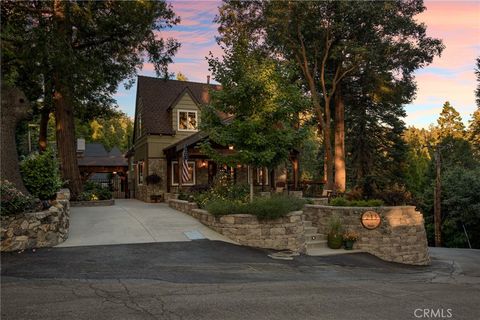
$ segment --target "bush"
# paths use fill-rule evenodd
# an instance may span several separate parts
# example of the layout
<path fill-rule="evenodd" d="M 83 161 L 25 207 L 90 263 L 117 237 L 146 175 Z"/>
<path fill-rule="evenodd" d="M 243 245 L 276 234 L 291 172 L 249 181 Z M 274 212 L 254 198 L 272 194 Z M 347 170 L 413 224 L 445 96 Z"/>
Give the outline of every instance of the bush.
<path fill-rule="evenodd" d="M 32 195 L 42 200 L 47 200 L 55 198 L 57 192 L 63 185 L 60 175 L 59 164 L 55 154 L 50 148 L 41 154 L 37 153 L 33 153 L 30 155 L 20 163 L 20 168 L 25 186 Z"/>
<path fill-rule="evenodd" d="M 31 211 L 35 209 L 35 200 L 30 196 L 24 194 L 15 187 L 11 182 L 5 180 L 0 182 L 1 196 L 1 215 L 12 215 Z"/>
<path fill-rule="evenodd" d="M 222 199 L 217 199 L 206 202 L 205 208 L 214 215 L 243 214 L 251 214 L 257 216 L 258 219 L 274 219 L 285 216 L 287 213 L 298 210 L 301 210 L 306 203 L 305 200 L 293 197 L 277 195 L 270 198 L 255 198 L 252 203 Z"/>
<path fill-rule="evenodd" d="M 394 206 L 398 205 L 402 205 L 413 204 L 412 194 L 406 190 L 405 186 L 401 186 L 395 183 L 394 185 L 380 192 L 376 192 L 376 197 L 384 201 L 388 205 Z"/>
<path fill-rule="evenodd" d="M 77 198 L 78 201 L 89 201 L 104 200 L 108 200 L 112 198 L 112 193 L 109 189 L 104 187 L 98 183 L 91 181 L 87 181 L 84 185 L 84 190 Z"/>
<path fill-rule="evenodd" d="M 354 200 L 350 201 L 342 197 L 339 197 L 332 199 L 329 204 L 333 206 L 350 207 L 376 207 L 383 206 L 384 202 L 383 201 L 378 199 L 364 200 Z"/>

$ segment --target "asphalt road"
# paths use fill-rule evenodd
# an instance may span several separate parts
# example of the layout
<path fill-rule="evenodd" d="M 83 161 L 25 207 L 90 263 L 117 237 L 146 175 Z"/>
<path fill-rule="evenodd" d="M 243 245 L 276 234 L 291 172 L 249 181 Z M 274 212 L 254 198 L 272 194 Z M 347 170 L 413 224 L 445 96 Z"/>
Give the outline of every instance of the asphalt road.
<path fill-rule="evenodd" d="M 237 246 L 222 242 L 204 240 L 200 241 L 43 249 L 32 252 L 2 254 L 1 319 L 210 319 L 424 319 L 478 319 L 480 314 L 480 250 L 432 249 L 433 263 L 428 267 L 411 267 L 382 261 L 370 255 L 361 253 L 326 257 L 297 257 L 292 261 L 273 260 L 267 257 L 267 251 Z"/>

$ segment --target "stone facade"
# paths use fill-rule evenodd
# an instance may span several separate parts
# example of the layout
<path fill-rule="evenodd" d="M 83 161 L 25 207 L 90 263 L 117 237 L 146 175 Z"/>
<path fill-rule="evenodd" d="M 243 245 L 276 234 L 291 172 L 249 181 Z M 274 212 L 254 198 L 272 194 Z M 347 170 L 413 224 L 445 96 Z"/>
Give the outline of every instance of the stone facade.
<path fill-rule="evenodd" d="M 305 248 L 304 225 L 302 211 L 298 211 L 292 212 L 281 218 L 273 220 L 258 220 L 256 216 L 247 214 L 226 215 L 218 217 L 211 214 L 204 210 L 198 209 L 196 204 L 180 200 L 170 199 L 168 202 L 171 207 L 188 214 L 199 220 L 203 224 L 238 243 L 242 245 L 263 248 L 281 250 L 290 250 L 299 252 L 303 252 Z"/>
<path fill-rule="evenodd" d="M 306 220 L 312 221 L 313 226 L 318 228 L 318 233 L 327 235 L 328 231 L 328 219 L 335 214 L 342 218 L 343 224 L 345 230 L 351 230 L 359 234 L 359 239 L 355 242 L 354 249 L 359 249 L 376 256 L 384 260 L 401 263 L 415 265 L 430 265 L 430 260 L 426 234 L 424 226 L 424 222 L 423 215 L 412 206 L 383 207 L 367 208 L 339 207 L 316 205 L 306 205 L 304 211 Z M 368 210 L 376 211 L 381 216 L 381 224 L 377 229 L 369 230 L 363 227 L 361 223 L 361 214 Z"/>
<path fill-rule="evenodd" d="M 66 240 L 68 236 L 70 208 L 70 194 L 68 190 L 61 190 L 57 195 L 57 199 L 53 202 L 51 207 L 47 210 L 39 212 L 25 213 L 13 216 L 6 216 L 1 218 L 1 251 L 17 251 L 31 248 L 48 247 L 54 246 Z"/>

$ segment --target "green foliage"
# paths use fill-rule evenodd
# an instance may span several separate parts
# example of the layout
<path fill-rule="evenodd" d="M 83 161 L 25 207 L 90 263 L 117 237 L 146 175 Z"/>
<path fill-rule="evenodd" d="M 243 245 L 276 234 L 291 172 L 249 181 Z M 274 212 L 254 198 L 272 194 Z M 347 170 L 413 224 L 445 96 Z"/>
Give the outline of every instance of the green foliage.
<path fill-rule="evenodd" d="M 333 199 L 332 199 L 329 204 L 333 206 L 350 207 L 376 207 L 383 206 L 384 202 L 383 201 L 379 199 L 363 200 L 348 200 L 343 197 L 338 197 Z"/>
<path fill-rule="evenodd" d="M 442 191 L 442 212 L 443 220 L 442 231 L 444 243 L 447 247 L 467 247 L 467 241 L 464 233 L 462 224 L 465 226 L 473 248 L 480 248 L 480 165 L 473 169 L 466 169 L 462 167 L 455 167 L 448 170 L 444 175 L 442 179 L 443 190 Z"/>
<path fill-rule="evenodd" d="M 444 103 L 440 116 L 437 121 L 438 129 L 439 139 L 447 137 L 463 138 L 465 134 L 465 127 L 462 121 L 462 119 L 458 111 L 457 111 L 448 101 Z"/>
<path fill-rule="evenodd" d="M 210 142 L 202 145 L 202 150 L 219 163 L 234 165 L 240 163 L 260 167 L 272 168 L 286 159 L 293 147 L 299 145 L 303 132 L 295 126 L 297 120 L 296 115 L 305 106 L 306 102 L 299 90 L 299 85 L 288 80 L 289 71 L 270 58 L 260 50 L 252 49 L 248 47 L 246 39 L 249 35 L 243 34 L 235 45 L 226 48 L 223 59 L 209 57 L 209 65 L 216 81 L 222 83 L 222 90 L 212 92 L 212 104 L 202 110 L 202 129 L 208 133 Z M 233 145 L 235 152 L 229 154 L 219 153 L 211 146 L 211 142 L 225 146 Z M 229 115 L 228 120 L 224 120 L 221 115 Z"/>
<path fill-rule="evenodd" d="M 342 233 L 343 226 L 343 222 L 341 217 L 339 215 L 335 214 L 328 219 L 327 224 L 327 228 L 328 234 L 338 235 Z"/>
<path fill-rule="evenodd" d="M 477 80 L 477 87 L 475 91 L 476 101 L 477 107 L 480 108 L 480 57 L 477 57 L 476 60 L 476 65 L 475 72 Z"/>
<path fill-rule="evenodd" d="M 387 205 L 393 206 L 406 205 L 413 204 L 413 199 L 411 193 L 407 190 L 405 186 L 396 184 L 388 187 L 382 190 L 375 195 L 382 201 Z"/>
<path fill-rule="evenodd" d="M 200 208 L 205 208 L 206 204 L 211 201 L 217 200 L 221 200 L 237 202 L 244 202 L 248 201 L 249 189 L 248 185 L 234 184 L 231 175 L 223 171 L 219 171 L 214 180 L 213 184 L 211 188 L 207 188 L 203 187 L 196 189 L 192 188 L 191 193 L 194 203 L 195 201 Z M 187 195 L 185 200 L 189 200 L 191 196 Z"/>
<path fill-rule="evenodd" d="M 98 142 L 104 145 L 107 151 L 111 150 L 111 149 L 116 146 L 123 152 L 127 151 L 130 146 L 130 139 L 132 138 L 133 130 L 133 122 L 129 117 L 122 113 L 118 112 L 107 117 L 98 118 L 91 120 L 84 120 L 77 118 L 75 124 L 76 132 L 76 136 L 85 138 L 86 142 Z"/>
<path fill-rule="evenodd" d="M 479 106 L 476 111 L 472 114 L 472 118 L 469 122 L 468 133 L 468 139 L 471 144 L 476 156 L 477 160 L 480 161 L 480 106 Z M 480 105 L 480 98 L 479 99 L 477 103 Z M 480 88 L 478 91 L 480 95 Z"/>
<path fill-rule="evenodd" d="M 6 180 L 2 180 L 0 184 L 0 194 L 1 198 L 0 205 L 1 203 L 0 212 L 1 216 L 9 215 L 13 215 L 21 213 L 30 211 L 35 208 L 35 201 L 31 196 L 23 194 L 22 192 L 15 188 L 13 184 Z"/>
<path fill-rule="evenodd" d="M 33 153 L 23 160 L 20 164 L 20 169 L 25 186 L 31 194 L 42 200 L 46 200 L 54 198 L 57 191 L 63 186 L 59 170 L 59 164 L 53 149 L 49 149 L 41 154 L 37 153 Z"/>
<path fill-rule="evenodd" d="M 306 203 L 305 200 L 293 197 L 277 195 L 269 198 L 263 197 L 255 198 L 253 202 L 244 202 L 222 199 L 218 199 L 210 201 L 206 204 L 206 210 L 215 215 L 242 214 L 251 214 L 257 216 L 258 219 L 268 220 L 269 219 L 274 219 L 285 216 L 288 213 L 294 211 L 301 210 Z"/>
<path fill-rule="evenodd" d="M 112 193 L 109 188 L 104 187 L 100 184 L 95 182 L 89 181 L 87 181 L 84 185 L 84 190 L 77 198 L 78 201 L 86 201 L 107 200 L 112 199 Z"/>

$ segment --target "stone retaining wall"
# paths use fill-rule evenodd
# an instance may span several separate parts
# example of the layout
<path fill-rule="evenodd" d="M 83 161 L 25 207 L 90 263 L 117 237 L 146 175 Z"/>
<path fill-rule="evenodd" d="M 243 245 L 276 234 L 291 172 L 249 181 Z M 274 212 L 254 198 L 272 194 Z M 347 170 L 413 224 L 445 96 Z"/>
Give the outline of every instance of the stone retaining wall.
<path fill-rule="evenodd" d="M 180 200 L 170 199 L 168 202 L 171 207 L 188 214 L 199 220 L 203 224 L 238 243 L 243 245 L 262 248 L 281 250 L 290 250 L 299 252 L 303 252 L 305 248 L 304 227 L 304 223 L 302 217 L 302 211 L 298 211 L 292 212 L 281 218 L 273 220 L 258 220 L 256 216 L 247 214 L 243 214 L 227 215 L 218 217 L 211 214 L 204 210 L 198 209 L 196 204 Z"/>
<path fill-rule="evenodd" d="M 48 247 L 54 246 L 66 240 L 68 236 L 70 208 L 70 194 L 68 190 L 61 190 L 57 195 L 57 199 L 53 202 L 51 207 L 47 210 L 39 212 L 25 213 L 13 216 L 6 216 L 1 218 L 1 243 L 0 247 L 1 251 L 17 251 L 31 248 Z"/>
<path fill-rule="evenodd" d="M 341 217 L 343 221 L 344 229 L 354 231 L 359 234 L 359 240 L 355 243 L 354 248 L 363 250 L 380 258 L 387 261 L 416 265 L 426 265 L 430 264 L 430 260 L 424 222 L 423 215 L 412 206 L 383 207 L 367 208 L 345 207 L 338 207 L 318 205 L 306 205 L 304 211 L 305 219 L 312 221 L 313 226 L 317 227 L 320 234 L 327 234 L 328 219 L 333 215 L 337 215 Z M 381 224 L 377 229 L 369 230 L 363 227 L 361 223 L 361 214 L 367 210 L 371 210 L 379 213 L 381 220 Z"/>

